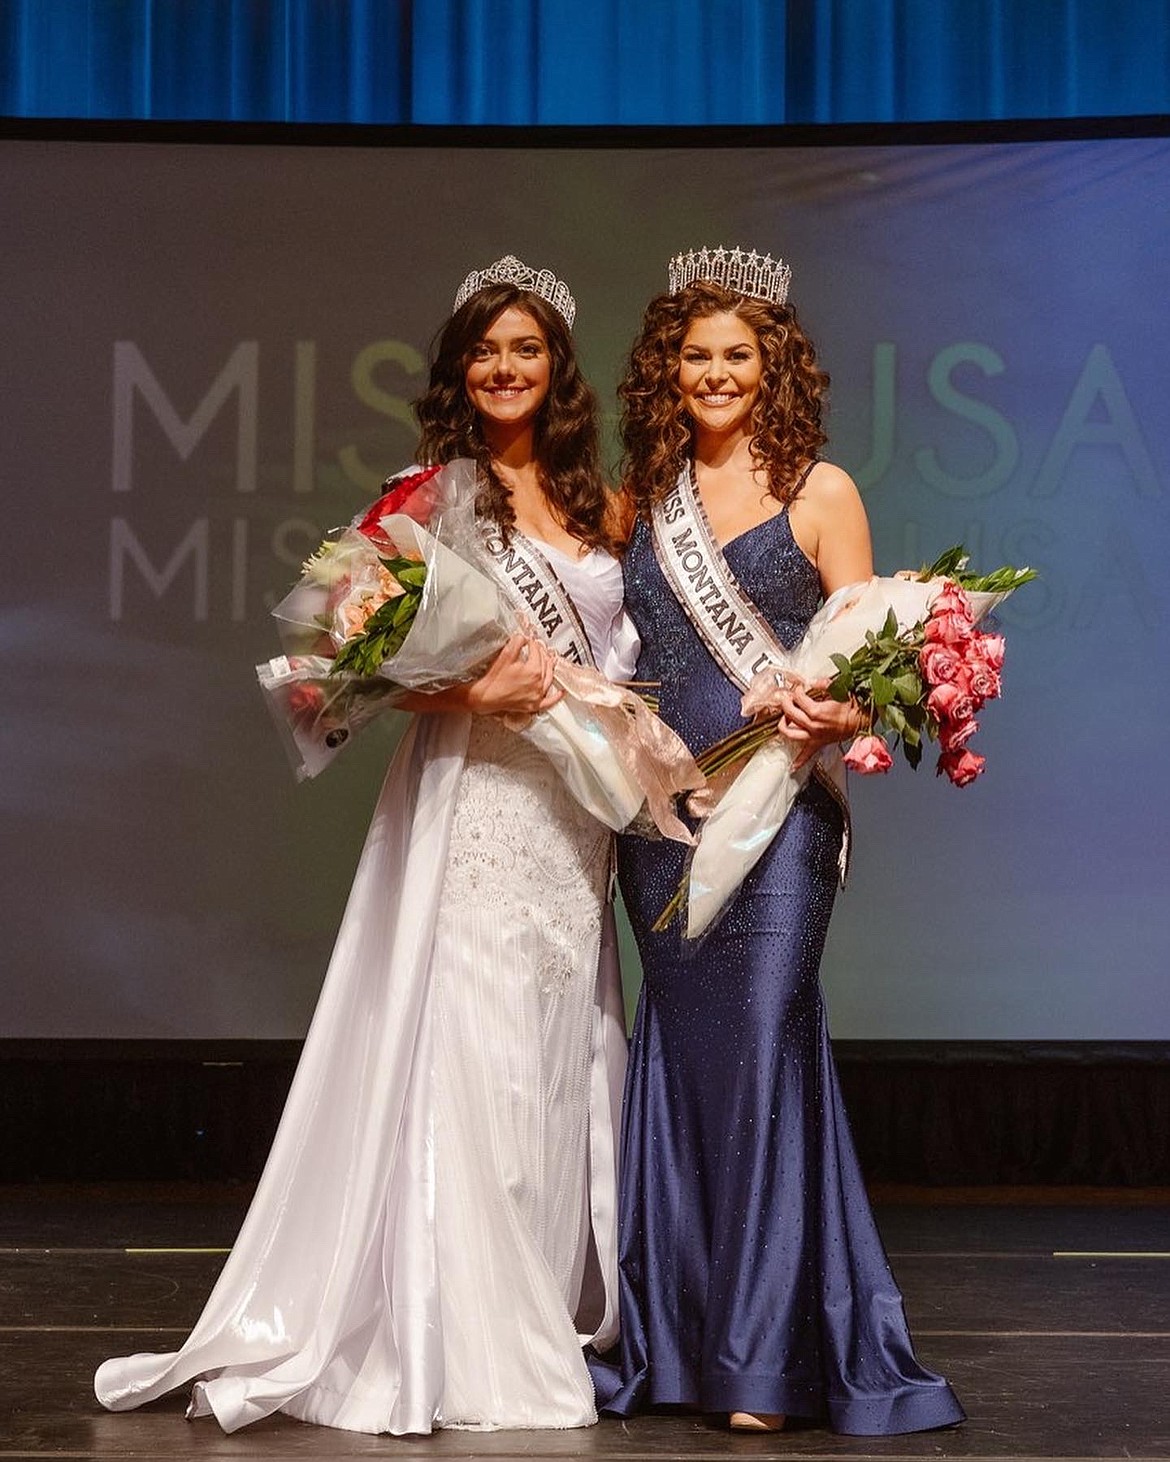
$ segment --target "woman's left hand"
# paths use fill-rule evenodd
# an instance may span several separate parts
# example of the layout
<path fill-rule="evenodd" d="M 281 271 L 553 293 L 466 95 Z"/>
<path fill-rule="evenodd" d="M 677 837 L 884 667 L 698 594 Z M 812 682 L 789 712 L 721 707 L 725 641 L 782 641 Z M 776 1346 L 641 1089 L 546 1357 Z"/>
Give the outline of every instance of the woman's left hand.
<path fill-rule="evenodd" d="M 865 725 L 864 714 L 854 700 L 839 702 L 824 695 L 829 682 L 825 680 L 805 684 L 798 678 L 788 673 L 785 686 L 778 687 L 776 702 L 783 715 L 776 730 L 796 745 L 797 751 L 793 764 L 794 769 L 804 765 L 824 746 L 852 739 Z"/>

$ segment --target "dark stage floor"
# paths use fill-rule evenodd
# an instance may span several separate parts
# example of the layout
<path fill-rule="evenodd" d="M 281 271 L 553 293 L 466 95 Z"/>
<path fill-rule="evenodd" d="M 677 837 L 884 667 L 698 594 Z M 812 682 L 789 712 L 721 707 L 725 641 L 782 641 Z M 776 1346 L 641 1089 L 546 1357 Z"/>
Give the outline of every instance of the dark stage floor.
<path fill-rule="evenodd" d="M 237 1188 L 0 1188 L 0 1459 L 32 1457 L 135 1459 L 364 1457 L 376 1455 L 467 1457 L 720 1458 L 1170 1458 L 1170 1193 L 1131 1194 L 1121 1201 L 1094 1192 L 989 1195 L 893 1192 L 879 1194 L 878 1214 L 923 1361 L 949 1376 L 969 1412 L 968 1424 L 950 1431 L 878 1440 L 839 1437 L 810 1426 L 767 1437 L 733 1435 L 697 1417 L 649 1416 L 572 1432 L 441 1433 L 429 1439 L 376 1438 L 320 1429 L 275 1417 L 228 1438 L 209 1420 L 187 1424 L 181 1395 L 135 1413 L 111 1416 L 98 1409 L 89 1386 L 94 1366 L 109 1354 L 174 1347 L 195 1318 L 239 1223 L 247 1195 Z"/>

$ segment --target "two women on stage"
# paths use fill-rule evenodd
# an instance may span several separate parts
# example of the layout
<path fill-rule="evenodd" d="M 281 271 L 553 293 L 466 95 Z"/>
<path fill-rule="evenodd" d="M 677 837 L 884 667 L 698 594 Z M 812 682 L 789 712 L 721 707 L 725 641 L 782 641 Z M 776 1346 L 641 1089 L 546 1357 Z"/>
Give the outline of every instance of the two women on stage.
<path fill-rule="evenodd" d="M 852 1150 L 825 1029 L 817 975 L 848 821 L 834 747 L 857 728 L 855 708 L 788 689 L 783 730 L 819 763 L 792 813 L 711 934 L 697 944 L 651 929 L 678 883 L 685 851 L 672 841 L 621 837 L 618 867 L 645 970 L 625 1089 L 620 1197 L 614 1192 L 615 1140 L 625 1047 L 609 901 L 611 835 L 572 799 L 550 761 L 500 721 L 554 704 L 553 657 L 584 659 L 612 680 L 656 681 L 659 712 L 696 753 L 740 723 L 743 659 L 671 569 L 670 534 L 690 527 L 707 569 L 746 614 L 763 644 L 793 645 L 825 594 L 872 573 L 865 511 L 849 477 L 818 458 L 825 377 L 787 302 L 788 269 L 756 256 L 705 250 L 673 261 L 669 292 L 650 303 L 623 383 L 625 470 L 621 493 L 609 493 L 598 470 L 595 403 L 576 366 L 570 333 L 575 306 L 564 283 L 509 258 L 467 277 L 441 336 L 420 416 L 422 463 L 476 462 L 479 511 L 576 609 L 556 627 L 514 636 L 478 681 L 409 702 L 417 717 L 387 776 L 274 1148 L 238 1241 L 197 1325 L 180 1352 L 109 1360 L 95 1378 L 99 1401 L 124 1410 L 195 1380 L 191 1414 L 213 1412 L 228 1431 L 280 1409 L 308 1421 L 371 1432 L 428 1432 L 434 1427 L 572 1427 L 661 1402 L 726 1414 L 737 1428 L 777 1428 L 786 1414 L 824 1418 L 838 1431 L 883 1434 L 946 1425 L 963 1417 L 946 1384 L 917 1365 Z"/>

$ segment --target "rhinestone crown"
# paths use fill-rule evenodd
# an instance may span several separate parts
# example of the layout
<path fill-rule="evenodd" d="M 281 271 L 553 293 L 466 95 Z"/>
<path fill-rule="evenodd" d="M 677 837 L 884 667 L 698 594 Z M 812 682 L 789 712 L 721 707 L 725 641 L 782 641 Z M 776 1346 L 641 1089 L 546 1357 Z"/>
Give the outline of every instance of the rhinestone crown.
<path fill-rule="evenodd" d="M 669 293 L 675 294 L 688 285 L 697 281 L 714 283 L 740 294 L 781 304 L 786 303 L 791 275 L 790 266 L 781 259 L 774 260 L 769 254 L 761 255 L 755 251 L 745 252 L 739 248 L 728 249 L 721 247 L 710 249 L 705 247 L 672 257 L 668 265 Z"/>
<path fill-rule="evenodd" d="M 538 295 L 554 307 L 571 327 L 575 318 L 576 304 L 566 284 L 547 269 L 536 271 L 512 255 L 508 255 L 481 270 L 470 272 L 460 286 L 454 299 L 453 312 L 458 310 L 471 296 L 494 284 L 507 284 Z"/>

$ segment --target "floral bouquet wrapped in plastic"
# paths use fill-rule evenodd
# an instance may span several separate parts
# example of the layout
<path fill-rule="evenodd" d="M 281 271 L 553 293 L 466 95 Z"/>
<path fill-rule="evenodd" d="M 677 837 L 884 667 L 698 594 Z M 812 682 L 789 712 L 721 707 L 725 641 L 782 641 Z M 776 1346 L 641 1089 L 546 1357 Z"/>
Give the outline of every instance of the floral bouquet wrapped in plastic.
<path fill-rule="evenodd" d="M 291 755 L 298 779 L 316 776 L 363 725 L 413 691 L 434 692 L 477 677 L 523 623 L 491 568 L 475 513 L 475 463 L 458 460 L 442 468 L 427 468 L 394 480 L 387 491 L 354 525 L 327 539 L 305 564 L 301 580 L 274 610 L 287 653 L 256 668 L 257 675 Z M 683 743 L 630 691 L 608 681 L 594 669 L 558 660 L 554 678 L 565 694 L 555 705 L 531 718 L 508 717 L 508 725 L 546 752 L 582 806 L 615 831 L 646 815 L 664 835 L 690 842 L 691 836 L 674 811 L 675 796 L 704 782 Z"/>
<path fill-rule="evenodd" d="M 979 632 L 978 623 L 1013 590 L 1035 576 L 1034 570 L 1006 566 L 984 576 L 968 573 L 966 554 L 957 546 L 917 573 L 877 578 L 837 590 L 812 619 L 802 640 L 785 659 L 758 674 L 742 699 L 742 712 L 752 722 L 710 748 L 696 760 L 711 781 L 710 804 L 682 884 L 655 927 L 664 928 L 685 909 L 687 938 L 701 936 L 770 844 L 814 767 L 817 757 L 796 766 L 797 748 L 780 733 L 777 691 L 791 678 L 823 684 L 823 694 L 838 700 L 854 699 L 868 718 L 868 727 L 845 752 L 844 764 L 861 773 L 885 771 L 893 764 L 888 736 L 914 768 L 921 762 L 924 738 L 940 742 L 938 772 L 963 787 L 983 771 L 983 760 L 968 747 L 980 706 L 999 695 L 1005 641 L 999 635 Z"/>
<path fill-rule="evenodd" d="M 413 689 L 437 690 L 469 678 L 499 650 L 507 638 L 499 589 L 440 540 L 445 508 L 455 507 L 461 473 L 441 485 L 437 467 L 402 476 L 359 520 L 324 541 L 304 565 L 301 580 L 274 610 L 286 654 L 257 667 L 257 675 L 289 749 L 298 780 L 318 775 L 358 730 Z"/>

